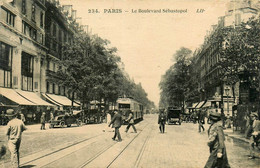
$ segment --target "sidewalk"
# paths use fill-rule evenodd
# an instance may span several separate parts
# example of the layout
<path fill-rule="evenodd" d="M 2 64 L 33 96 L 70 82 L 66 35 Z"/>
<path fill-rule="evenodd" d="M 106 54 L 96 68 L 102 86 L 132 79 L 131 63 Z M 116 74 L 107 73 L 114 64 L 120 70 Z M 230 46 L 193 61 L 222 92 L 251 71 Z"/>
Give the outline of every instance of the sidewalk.
<path fill-rule="evenodd" d="M 225 136 L 232 137 L 230 138 L 235 139 L 243 142 L 248 143 L 248 147 L 249 145 L 250 140 L 246 138 L 245 137 L 244 133 L 239 132 L 241 131 L 236 131 L 231 128 L 228 128 L 224 130 L 224 132 Z M 259 157 L 260 159 L 260 150 L 256 148 L 255 149 L 254 151 L 258 158 Z"/>
<path fill-rule="evenodd" d="M 248 143 L 249 143 L 250 140 L 245 138 L 245 136 L 242 132 L 241 134 L 240 131 L 236 131 L 231 128 L 226 128 L 224 131 L 224 133 L 225 135 L 234 139 L 240 140 L 245 142 Z"/>

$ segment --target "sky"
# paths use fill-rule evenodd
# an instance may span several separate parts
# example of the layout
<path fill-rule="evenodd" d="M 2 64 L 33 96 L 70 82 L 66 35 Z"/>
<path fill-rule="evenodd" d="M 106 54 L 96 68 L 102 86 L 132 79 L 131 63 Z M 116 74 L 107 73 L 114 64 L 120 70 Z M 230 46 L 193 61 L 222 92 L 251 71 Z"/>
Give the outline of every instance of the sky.
<path fill-rule="evenodd" d="M 111 42 L 110 46 L 118 48 L 117 52 L 125 66 L 125 70 L 136 83 L 140 83 L 148 95 L 148 99 L 154 102 L 158 107 L 160 96 L 160 90 L 159 85 L 161 77 L 174 62 L 173 56 L 176 51 L 182 47 L 190 48 L 193 51 L 201 46 L 204 40 L 205 35 L 211 30 L 211 26 L 217 23 L 219 16 L 224 16 L 226 9 L 226 2 L 229 0 L 60 0 L 60 5 L 73 5 L 73 9 L 77 10 L 77 17 L 83 18 L 79 22 L 83 25 L 88 25 L 88 30 L 93 34 L 98 34 L 101 38 L 109 40 Z M 185 12 L 177 13 L 164 12 L 164 10 L 168 11 L 181 10 Z M 143 13 L 148 10 L 156 10 L 161 12 L 157 13 Z M 111 13 L 113 8 L 117 13 Z"/>

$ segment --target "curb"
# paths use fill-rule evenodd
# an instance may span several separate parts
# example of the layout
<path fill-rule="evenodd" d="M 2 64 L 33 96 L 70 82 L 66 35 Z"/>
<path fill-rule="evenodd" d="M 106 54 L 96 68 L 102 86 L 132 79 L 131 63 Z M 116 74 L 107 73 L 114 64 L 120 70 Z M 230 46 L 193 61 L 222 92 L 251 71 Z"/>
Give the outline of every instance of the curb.
<path fill-rule="evenodd" d="M 229 133 L 224 133 L 224 135 L 232 138 L 238 140 L 248 143 L 249 143 L 249 140 L 245 139 L 246 138 L 241 138 L 233 135 L 227 134 Z"/>

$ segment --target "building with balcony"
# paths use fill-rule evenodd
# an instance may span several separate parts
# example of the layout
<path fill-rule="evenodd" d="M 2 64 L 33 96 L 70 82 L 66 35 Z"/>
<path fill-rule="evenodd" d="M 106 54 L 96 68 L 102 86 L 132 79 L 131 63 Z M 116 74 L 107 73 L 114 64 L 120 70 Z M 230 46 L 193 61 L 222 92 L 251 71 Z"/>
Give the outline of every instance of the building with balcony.
<path fill-rule="evenodd" d="M 40 112 L 54 107 L 54 105 L 42 100 L 40 96 L 41 91 L 44 86 L 41 85 L 41 66 L 46 57 L 47 48 L 45 46 L 45 22 L 44 18 L 46 9 L 44 0 L 3 0 L 0 7 L 0 82 L 0 110 L 4 112 L 7 108 L 14 107 L 20 107 L 28 119 L 28 121 L 32 120 L 34 112 Z"/>
<path fill-rule="evenodd" d="M 57 71 L 62 68 L 62 66 L 59 61 L 63 59 L 63 48 L 66 43 L 72 43 L 74 33 L 75 33 L 74 29 L 70 25 L 70 23 L 76 20 L 76 11 L 72 9 L 71 5 L 64 6 L 62 7 L 59 3 L 59 1 L 53 0 L 47 0 L 45 4 L 46 8 L 45 23 L 45 32 L 46 36 L 45 37 L 46 41 L 45 45 L 47 49 L 46 58 L 43 63 L 42 70 L 42 74 L 43 78 L 41 80 L 41 85 L 45 86 L 42 94 L 46 100 L 57 105 L 61 109 L 66 109 L 70 108 L 72 104 L 71 100 L 66 97 L 72 98 L 72 94 L 68 92 L 68 88 L 64 86 L 59 85 L 54 79 L 63 80 L 57 75 Z M 80 106 L 76 103 L 73 103 L 74 106 Z"/>
<path fill-rule="evenodd" d="M 225 16 L 219 17 L 218 25 L 213 25 L 207 36 L 206 36 L 203 44 L 194 54 L 195 60 L 195 64 L 193 72 L 197 72 L 198 77 L 193 79 L 194 82 L 197 83 L 197 87 L 194 88 L 193 93 L 195 89 L 200 91 L 196 94 L 198 94 L 199 102 L 204 101 L 208 101 L 209 103 L 203 103 L 211 106 L 211 102 L 216 107 L 220 108 L 222 101 L 223 103 L 223 107 L 225 115 L 230 114 L 231 116 L 232 108 L 233 106 L 239 103 L 240 89 L 240 82 L 237 82 L 233 87 L 231 86 L 220 80 L 221 75 L 223 70 L 218 66 L 221 56 L 219 52 L 220 48 L 223 47 L 223 43 L 218 43 L 212 40 L 215 35 L 219 33 L 218 29 L 222 27 L 233 26 L 237 26 L 246 21 L 250 18 L 259 14 L 259 9 L 257 6 L 259 2 L 254 4 L 249 1 L 231 1 L 228 5 L 227 11 Z M 232 92 L 232 87 L 234 90 Z"/>
<path fill-rule="evenodd" d="M 73 30 L 69 26 L 69 19 L 57 1 L 51 0 L 4 0 L 0 2 L 0 111 L 4 112 L 9 108 L 21 108 L 27 120 L 27 123 L 40 121 L 39 120 L 42 111 L 47 112 L 47 118 L 50 111 L 54 110 L 63 109 L 66 107 L 70 108 L 72 103 L 67 92 L 67 88 L 59 86 L 55 83 L 51 83 L 47 80 L 51 77 L 58 77 L 55 72 L 60 68 L 59 62 L 62 58 L 62 45 L 67 42 L 71 42 L 73 37 Z M 74 103 L 74 106 L 79 106 L 79 104 Z"/>

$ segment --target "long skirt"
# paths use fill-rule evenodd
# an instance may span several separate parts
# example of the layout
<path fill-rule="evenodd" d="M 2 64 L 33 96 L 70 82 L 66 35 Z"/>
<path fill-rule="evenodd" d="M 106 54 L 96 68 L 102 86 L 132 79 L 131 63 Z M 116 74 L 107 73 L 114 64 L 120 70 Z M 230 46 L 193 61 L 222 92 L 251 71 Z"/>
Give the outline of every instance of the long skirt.
<path fill-rule="evenodd" d="M 226 150 L 226 147 L 225 149 L 224 147 L 223 152 L 222 158 L 217 158 L 217 151 L 218 151 L 217 149 L 213 149 L 211 152 L 207 162 L 204 168 L 230 168 L 230 164 L 229 166 Z"/>

